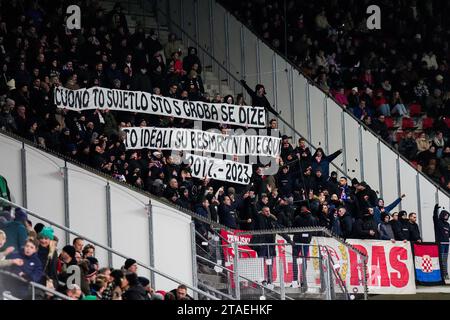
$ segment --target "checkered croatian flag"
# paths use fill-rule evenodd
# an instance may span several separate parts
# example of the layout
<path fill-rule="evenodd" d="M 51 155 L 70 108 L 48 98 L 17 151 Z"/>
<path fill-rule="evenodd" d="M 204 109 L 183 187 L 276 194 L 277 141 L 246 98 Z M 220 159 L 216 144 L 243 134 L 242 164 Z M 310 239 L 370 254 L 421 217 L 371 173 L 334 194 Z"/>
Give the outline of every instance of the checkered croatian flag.
<path fill-rule="evenodd" d="M 441 273 L 439 259 L 439 250 L 437 244 L 419 243 L 414 243 L 413 247 L 415 267 L 416 283 L 423 285 L 434 285 L 443 284 L 442 274 Z"/>

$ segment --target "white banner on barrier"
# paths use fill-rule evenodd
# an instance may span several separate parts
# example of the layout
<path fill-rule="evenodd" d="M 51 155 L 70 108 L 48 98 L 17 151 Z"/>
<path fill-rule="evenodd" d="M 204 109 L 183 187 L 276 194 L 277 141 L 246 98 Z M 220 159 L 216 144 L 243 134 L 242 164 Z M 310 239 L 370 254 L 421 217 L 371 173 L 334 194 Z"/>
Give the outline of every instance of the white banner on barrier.
<path fill-rule="evenodd" d="M 241 184 L 248 184 L 252 175 L 252 165 L 232 161 L 206 157 L 190 154 L 186 154 L 186 158 L 189 162 L 191 166 L 191 176 L 198 178 L 212 178 L 216 180 L 226 181 Z"/>
<path fill-rule="evenodd" d="M 144 127 L 131 127 L 122 129 L 126 134 L 125 145 L 127 149 L 141 149 L 146 148 L 151 149 L 196 151 L 231 155 L 244 156 L 248 155 L 277 157 L 280 153 L 281 139 L 276 137 L 269 136 L 247 135 L 225 135 L 220 133 L 210 132 L 194 129 L 168 128 Z"/>
<path fill-rule="evenodd" d="M 391 241 L 379 240 L 369 240 L 347 239 L 347 242 L 360 251 L 368 256 L 367 269 L 366 277 L 367 275 L 368 292 L 371 294 L 416 294 L 415 279 L 415 272 L 413 262 L 413 257 L 410 242 L 405 242 L 397 241 L 393 244 Z M 362 262 L 360 256 L 333 238 L 317 237 L 313 237 L 311 244 L 327 246 L 334 262 L 339 265 L 338 271 L 345 283 L 350 293 L 363 293 L 363 287 L 360 280 L 363 278 Z M 311 256 L 318 256 L 319 252 L 310 252 Z"/>
<path fill-rule="evenodd" d="M 242 106 L 217 103 L 209 103 L 198 101 L 187 101 L 170 98 L 139 91 L 130 91 L 104 88 L 100 87 L 85 88 L 77 90 L 73 90 L 62 87 L 56 87 L 54 91 L 54 102 L 57 107 L 75 111 L 91 110 L 96 109 L 108 109 L 114 111 L 125 111 L 176 117 L 179 118 L 253 127 L 265 127 L 266 113 L 263 107 Z"/>

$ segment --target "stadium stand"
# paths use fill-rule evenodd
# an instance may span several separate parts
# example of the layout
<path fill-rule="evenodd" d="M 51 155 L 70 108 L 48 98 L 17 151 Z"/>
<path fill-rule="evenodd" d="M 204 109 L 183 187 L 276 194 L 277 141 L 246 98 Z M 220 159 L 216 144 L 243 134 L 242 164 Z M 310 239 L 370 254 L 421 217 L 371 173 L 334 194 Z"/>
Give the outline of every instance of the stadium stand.
<path fill-rule="evenodd" d="M 175 34 L 169 35 L 167 42 L 161 41 L 155 28 L 147 31 L 138 24 L 131 33 L 123 6 L 117 2 L 110 11 L 103 9 L 100 0 L 82 4 L 84 28 L 79 32 L 64 29 L 63 2 L 46 0 L 27 3 L 1 1 L 2 12 L 11 13 L 0 17 L 0 62 L 2 66 L 0 81 L 0 128 L 26 139 L 44 150 L 50 150 L 75 160 L 138 188 L 145 190 L 230 229 L 253 230 L 286 227 L 323 227 L 333 231 L 338 237 L 345 238 L 421 241 L 421 237 L 414 219 L 408 219 L 406 212 L 387 218 L 405 195 L 385 203 L 366 182 L 339 176 L 336 171 L 330 172 L 329 163 L 343 151 L 338 150 L 328 156 L 320 147 L 313 154 L 303 139 L 294 142 L 280 132 L 282 142 L 279 172 L 267 176 L 261 163 L 254 164 L 254 173 L 248 186 L 215 180 L 192 178 L 189 167 L 170 151 L 150 150 L 125 150 L 123 128 L 154 126 L 169 128 L 193 128 L 193 120 L 102 110 L 76 112 L 58 108 L 53 104 L 53 88 L 61 86 L 74 90 L 93 86 L 146 92 L 182 100 L 212 102 L 230 101 L 242 105 L 248 105 L 241 96 L 210 96 L 204 89 L 209 85 L 203 78 L 205 66 L 201 65 L 195 47 L 184 48 Z M 288 5 L 289 15 L 288 57 L 294 61 L 327 92 L 349 92 L 339 98 L 359 118 L 375 117 L 371 128 L 392 144 L 397 140 L 400 150 L 434 180 L 450 190 L 450 147 L 448 143 L 448 101 L 445 57 L 448 47 L 426 52 L 417 51 L 415 60 L 399 66 L 402 53 L 393 49 L 392 39 L 380 33 L 380 38 L 361 41 L 365 31 L 353 28 L 355 17 L 362 9 L 356 4 L 350 12 L 337 1 L 316 13 L 317 6 L 303 4 L 297 7 L 291 0 Z M 7 258 L 5 265 L 0 265 L 29 280 L 58 288 L 57 282 L 64 280 L 66 267 L 75 264 L 81 268 L 85 280 L 79 288 L 61 290 L 65 294 L 74 299 L 92 297 L 107 300 L 188 299 L 186 287 L 181 286 L 168 293 L 159 292 L 149 286 L 148 279 L 139 279 L 135 272 L 135 261 L 127 259 L 121 270 L 100 269 L 93 256 L 94 247 L 67 243 L 59 254 L 53 247 L 56 240 L 49 226 L 29 226 L 25 212 L 17 209 L 13 217 L 6 212 L 0 221 L 5 238 L 0 250 Z M 283 17 L 279 1 L 272 5 L 261 5 L 261 1 L 246 1 L 230 9 L 253 27 L 261 26 L 260 35 L 278 49 L 285 42 L 275 36 L 284 34 L 281 29 Z M 420 39 L 436 39 L 427 35 L 426 31 L 405 30 L 399 35 L 406 52 L 414 40 L 414 47 L 425 47 Z M 195 225 L 201 236 L 208 238 L 210 230 L 203 222 Z M 36 260 L 35 270 L 25 270 L 19 260 Z M 381 233 L 380 225 L 392 226 L 392 234 Z M 327 11 L 337 9 L 339 13 L 327 22 Z M 207 125 L 222 130 L 230 129 L 230 125 Z M 246 88 L 252 95 L 254 106 L 257 96 L 251 88 Z M 397 135 L 403 131 L 420 135 L 416 139 L 409 134 Z M 381 48 L 370 50 L 375 43 L 382 43 Z M 27 239 L 28 235 L 39 239 L 39 243 Z M 12 241 L 16 242 L 15 251 L 11 252 Z M 409 38 L 407 32 L 419 35 Z M 423 20 L 431 12 L 424 11 Z M 393 75 L 385 70 L 397 70 Z M 372 91 L 376 93 L 376 98 L 371 98 Z M 25 251 L 16 250 L 24 245 Z"/>
<path fill-rule="evenodd" d="M 393 1 L 380 4 L 381 12 L 390 12 L 382 17 L 383 27 L 375 32 L 366 28 L 366 3 L 349 1 L 320 1 L 313 4 L 306 1 L 265 1 L 251 0 L 243 2 L 218 1 L 247 26 L 265 40 L 267 44 L 285 56 L 296 65 L 323 90 L 334 96 L 341 105 L 347 107 L 360 119 L 364 116 L 376 117 L 380 114 L 384 114 L 390 133 L 381 137 L 398 148 L 400 141 L 393 138 L 399 133 L 412 130 L 416 139 L 424 130 L 427 134 L 426 139 L 433 144 L 434 137 L 443 134 L 445 147 L 449 145 L 449 121 L 450 111 L 448 65 L 449 57 L 448 40 L 445 35 L 449 25 L 443 13 L 449 11 L 449 3 L 442 1 L 413 2 L 405 1 Z M 447 150 L 444 154 L 438 153 L 432 160 L 437 162 L 437 175 L 443 177 L 436 181 L 448 189 L 449 175 Z M 364 101 L 366 106 L 362 111 L 358 106 L 360 101 Z M 413 158 L 408 154 L 410 160 L 415 161 L 418 154 Z M 439 150 L 443 146 L 436 146 Z"/>

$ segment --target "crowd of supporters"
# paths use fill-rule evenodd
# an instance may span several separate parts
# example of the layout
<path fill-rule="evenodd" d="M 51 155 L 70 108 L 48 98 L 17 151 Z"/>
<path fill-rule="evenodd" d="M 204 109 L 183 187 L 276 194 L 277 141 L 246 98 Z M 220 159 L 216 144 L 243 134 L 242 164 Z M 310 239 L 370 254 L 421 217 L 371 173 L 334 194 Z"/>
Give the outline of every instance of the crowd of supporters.
<path fill-rule="evenodd" d="M 268 208 L 277 225 L 296 226 L 296 215 L 309 213 L 317 218 L 313 221 L 332 228 L 330 218 L 345 210 L 354 225 L 352 236 L 375 238 L 379 237 L 378 224 L 382 221 L 383 204 L 366 183 L 353 180 L 351 187 L 345 177 L 339 179 L 334 171 L 330 176 L 329 164 L 342 150 L 326 156 L 320 147 L 312 154 L 304 140 L 300 139 L 296 146 L 290 137 L 283 135 L 279 171 L 273 175 L 265 175 L 266 167 L 254 163 L 254 174 L 248 186 L 222 182 L 216 180 L 192 178 L 189 166 L 183 163 L 178 153 L 156 150 L 125 150 L 121 128 L 134 126 L 193 127 L 190 120 L 136 113 L 101 110 L 76 112 L 54 107 L 52 95 L 53 87 L 61 85 L 73 89 L 93 86 L 144 91 L 179 99 L 210 101 L 224 101 L 244 105 L 242 95 L 223 97 L 217 95 L 212 99 L 205 94 L 201 76 L 202 66 L 194 48 L 184 52 L 180 41 L 172 33 L 163 47 L 155 30 L 146 35 L 138 25 L 134 33 L 129 34 L 125 16 L 119 3 L 109 12 L 104 12 L 95 0 L 81 7 L 84 13 L 83 30 L 73 31 L 62 28 L 63 18 L 54 14 L 62 9 L 62 3 L 47 1 L 34 1 L 25 6 L 21 3 L 2 1 L 2 11 L 18 13 L 2 17 L 1 40 L 3 53 L 0 57 L 3 68 L 1 83 L 2 112 L 0 116 L 0 126 L 34 142 L 38 145 L 53 150 L 137 187 L 166 198 L 173 203 L 211 219 L 231 228 L 254 229 L 262 228 L 264 224 L 261 220 L 263 208 Z M 264 95 L 264 86 L 258 85 L 254 91 L 243 82 L 245 89 L 250 92 L 253 105 L 271 107 Z M 350 236 L 349 230 L 341 227 L 336 234 Z M 277 130 L 277 121 L 273 118 L 269 124 L 270 130 Z M 369 235 L 360 226 L 375 229 Z M 364 223 L 368 215 L 375 223 Z M 222 129 L 228 129 L 223 125 L 217 125 Z"/>
<path fill-rule="evenodd" d="M 79 237 L 74 239 L 71 245 L 66 245 L 58 252 L 58 239 L 54 234 L 54 229 L 37 222 L 33 227 L 29 220 L 26 212 L 21 209 L 17 208 L 13 216 L 7 211 L 2 212 L 0 225 L 0 288 L 7 289 L 16 297 L 22 299 L 31 299 L 32 292 L 26 282 L 14 282 L 10 276 L 1 272 L 3 270 L 19 276 L 25 280 L 34 282 L 61 293 L 74 300 L 189 300 L 193 298 L 187 294 L 187 286 L 181 285 L 169 292 L 152 288 L 149 279 L 138 275 L 138 263 L 133 259 L 126 259 L 123 266 L 119 269 L 113 269 L 109 267 L 100 267 L 99 262 L 95 255 L 96 248 Z M 60 298 L 53 293 L 38 290 L 34 298 L 43 299 L 57 299 Z"/>
<path fill-rule="evenodd" d="M 272 46 L 284 54 L 294 63 L 324 91 L 332 95 L 341 106 L 347 109 L 376 133 L 395 147 L 420 170 L 448 190 L 450 189 L 450 147 L 449 143 L 450 113 L 450 82 L 449 65 L 450 57 L 448 31 L 450 27 L 447 16 L 450 11 L 450 2 L 440 0 L 414 1 L 380 1 L 381 30 L 370 30 L 366 27 L 369 14 L 365 13 L 370 3 L 366 1 L 336 0 L 328 1 L 250 0 L 238 2 L 222 1 L 222 4 Z"/>

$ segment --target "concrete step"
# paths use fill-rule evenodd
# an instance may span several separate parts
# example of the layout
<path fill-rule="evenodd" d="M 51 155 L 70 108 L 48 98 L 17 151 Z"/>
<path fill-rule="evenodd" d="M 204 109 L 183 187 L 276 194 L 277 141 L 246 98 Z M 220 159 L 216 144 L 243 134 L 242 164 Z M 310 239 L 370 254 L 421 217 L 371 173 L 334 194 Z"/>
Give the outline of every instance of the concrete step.
<path fill-rule="evenodd" d="M 218 274 L 214 274 L 198 273 L 198 279 L 204 281 L 206 281 L 212 283 L 224 283 L 225 280 L 226 282 L 226 278 Z"/>

